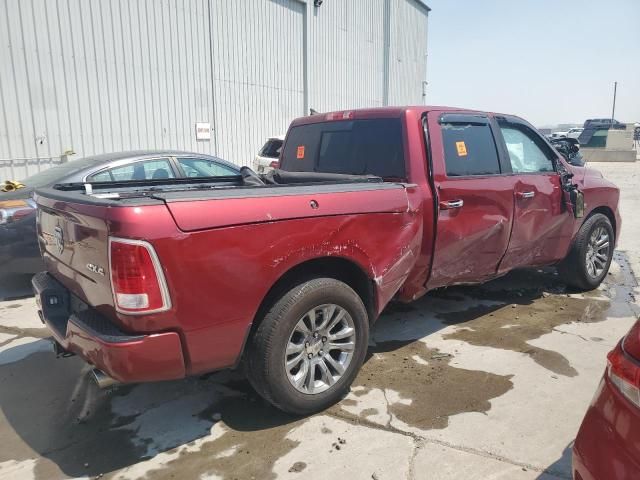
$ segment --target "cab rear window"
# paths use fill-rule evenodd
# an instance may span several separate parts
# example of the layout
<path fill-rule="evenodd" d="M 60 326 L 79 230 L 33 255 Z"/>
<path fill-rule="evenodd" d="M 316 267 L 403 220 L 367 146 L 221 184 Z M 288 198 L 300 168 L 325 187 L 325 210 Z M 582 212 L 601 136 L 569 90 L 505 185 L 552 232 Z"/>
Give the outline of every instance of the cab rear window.
<path fill-rule="evenodd" d="M 291 127 L 284 148 L 281 165 L 282 170 L 300 172 L 318 172 L 362 175 L 366 174 L 389 178 L 404 179 L 406 174 L 402 135 L 402 124 L 400 119 L 371 119 L 334 121 Z"/>

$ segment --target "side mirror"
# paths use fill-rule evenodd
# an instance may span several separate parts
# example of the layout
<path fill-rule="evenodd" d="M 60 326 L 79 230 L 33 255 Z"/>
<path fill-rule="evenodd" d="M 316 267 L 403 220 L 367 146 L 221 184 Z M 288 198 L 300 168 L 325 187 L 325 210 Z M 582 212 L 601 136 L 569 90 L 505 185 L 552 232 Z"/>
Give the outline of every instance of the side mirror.
<path fill-rule="evenodd" d="M 582 218 L 584 215 L 584 194 L 578 189 L 578 185 L 573 183 L 572 180 L 574 174 L 563 169 L 559 173 L 562 190 L 567 193 L 571 204 L 573 212 L 575 218 Z"/>
<path fill-rule="evenodd" d="M 571 203 L 573 208 L 574 216 L 576 218 L 580 218 L 584 217 L 584 196 L 583 192 L 579 191 L 576 186 L 576 189 L 571 190 L 569 194 Z"/>

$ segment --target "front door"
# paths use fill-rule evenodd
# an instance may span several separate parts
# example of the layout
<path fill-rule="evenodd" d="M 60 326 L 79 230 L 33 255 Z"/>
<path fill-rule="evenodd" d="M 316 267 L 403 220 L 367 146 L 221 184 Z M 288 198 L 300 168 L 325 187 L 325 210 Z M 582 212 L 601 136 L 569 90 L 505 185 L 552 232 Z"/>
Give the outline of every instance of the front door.
<path fill-rule="evenodd" d="M 432 170 L 438 201 L 438 207 L 435 246 L 431 272 L 427 285 L 428 289 L 459 283 L 470 283 L 482 281 L 495 275 L 500 261 L 507 249 L 512 225 L 514 203 L 513 196 L 515 178 L 511 174 L 510 167 L 498 153 L 496 139 L 499 134 L 487 115 L 472 113 L 455 113 L 429 112 L 428 117 L 428 137 L 430 142 Z"/>
<path fill-rule="evenodd" d="M 543 265 L 556 262 L 565 256 L 571 240 L 573 225 L 573 216 L 564 203 L 564 195 L 555 166 L 559 156 L 536 131 L 520 119 L 509 117 L 498 117 L 497 122 L 501 133 L 500 138 L 509 158 L 515 181 L 514 195 L 515 199 L 514 225 L 507 252 L 500 265 L 499 271 L 504 272 L 519 266 Z"/>

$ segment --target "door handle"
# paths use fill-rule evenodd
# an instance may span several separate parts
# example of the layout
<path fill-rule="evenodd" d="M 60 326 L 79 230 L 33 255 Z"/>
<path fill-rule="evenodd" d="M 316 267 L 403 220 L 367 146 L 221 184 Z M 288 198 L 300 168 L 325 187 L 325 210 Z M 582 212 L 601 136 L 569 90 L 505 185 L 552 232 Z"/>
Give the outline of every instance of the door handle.
<path fill-rule="evenodd" d="M 451 209 L 457 209 L 463 207 L 464 203 L 462 199 L 456 199 L 458 200 L 443 201 L 439 203 L 440 209 L 444 210 Z"/>
<path fill-rule="evenodd" d="M 529 191 L 527 192 L 519 192 L 517 193 L 520 198 L 527 199 L 534 198 L 535 196 L 535 192 L 533 191 Z"/>

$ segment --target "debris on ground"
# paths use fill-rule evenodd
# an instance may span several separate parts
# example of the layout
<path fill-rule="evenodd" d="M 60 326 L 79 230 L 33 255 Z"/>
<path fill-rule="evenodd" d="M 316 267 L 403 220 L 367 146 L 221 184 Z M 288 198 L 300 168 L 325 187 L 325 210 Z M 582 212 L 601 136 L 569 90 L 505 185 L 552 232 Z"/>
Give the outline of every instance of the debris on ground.
<path fill-rule="evenodd" d="M 438 353 L 431 355 L 430 359 L 440 359 L 452 357 L 452 355 L 447 353 Z"/>
<path fill-rule="evenodd" d="M 306 462 L 302 462 L 298 461 L 299 462 L 295 462 L 289 469 L 288 472 L 295 473 L 299 473 L 303 471 L 307 466 Z"/>

